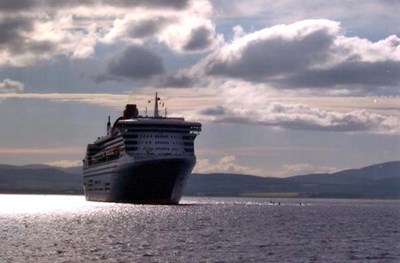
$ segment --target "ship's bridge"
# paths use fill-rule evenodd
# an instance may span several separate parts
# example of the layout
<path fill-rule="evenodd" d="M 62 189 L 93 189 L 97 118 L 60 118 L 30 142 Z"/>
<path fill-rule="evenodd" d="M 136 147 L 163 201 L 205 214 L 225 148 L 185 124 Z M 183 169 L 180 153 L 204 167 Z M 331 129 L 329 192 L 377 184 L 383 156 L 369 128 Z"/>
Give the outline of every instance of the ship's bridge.
<path fill-rule="evenodd" d="M 125 151 L 130 155 L 194 155 L 194 141 L 197 135 L 201 130 L 201 124 L 196 122 L 185 122 L 183 118 L 144 118 L 142 119 L 136 119 L 122 120 L 117 124 L 117 128 L 121 133 L 125 143 Z"/>

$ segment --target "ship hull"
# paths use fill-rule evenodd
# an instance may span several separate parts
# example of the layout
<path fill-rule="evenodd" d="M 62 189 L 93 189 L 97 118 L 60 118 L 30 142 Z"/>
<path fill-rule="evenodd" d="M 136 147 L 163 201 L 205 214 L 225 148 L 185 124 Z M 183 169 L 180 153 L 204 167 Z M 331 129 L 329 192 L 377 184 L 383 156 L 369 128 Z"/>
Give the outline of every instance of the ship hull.
<path fill-rule="evenodd" d="M 195 156 L 192 158 L 174 158 L 125 162 L 108 165 L 103 169 L 96 168 L 95 172 L 91 172 L 92 168 L 88 168 L 83 173 L 89 176 L 84 176 L 86 200 L 91 201 L 117 202 L 128 203 L 151 204 L 178 204 L 182 196 L 184 187 L 196 162 Z"/>

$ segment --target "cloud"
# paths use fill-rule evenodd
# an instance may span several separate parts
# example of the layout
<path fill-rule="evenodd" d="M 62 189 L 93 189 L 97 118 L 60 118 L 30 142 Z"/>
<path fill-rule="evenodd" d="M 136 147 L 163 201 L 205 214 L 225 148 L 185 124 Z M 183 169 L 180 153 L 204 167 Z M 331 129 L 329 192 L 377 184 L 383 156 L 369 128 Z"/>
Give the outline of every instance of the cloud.
<path fill-rule="evenodd" d="M 138 8 L 138 7 L 154 9 L 165 9 L 178 10 L 186 8 L 190 0 L 146 0 L 148 1 L 134 0 L 127 1 L 123 0 L 76 0 L 64 1 L 42 0 L 21 0 L 17 1 L 11 0 L 2 0 L 0 3 L 0 12 L 14 11 L 18 11 L 22 12 L 27 10 L 32 11 L 47 9 L 47 10 L 56 11 L 61 8 L 66 9 L 73 9 L 81 7 L 86 7 L 91 9 L 102 8 L 109 8 L 111 7 L 125 9 Z"/>
<path fill-rule="evenodd" d="M 2 0 L 0 3 L 0 12 L 10 12 L 14 11 L 25 10 L 36 6 L 40 3 L 38 1 L 32 0 L 21 0 L 17 1 L 9 0 Z"/>
<path fill-rule="evenodd" d="M 113 43 L 119 41 L 133 42 L 137 44 L 143 44 L 144 41 L 152 40 L 164 44 L 174 51 L 180 53 L 191 53 L 208 51 L 220 45 L 224 42 L 222 35 L 216 33 L 215 26 L 211 21 L 212 7 L 209 2 L 205 0 L 199 1 L 190 1 L 186 8 L 178 11 L 158 10 L 144 10 L 125 15 L 121 18 L 115 20 L 110 30 L 104 37 L 103 41 L 106 43 Z"/>
<path fill-rule="evenodd" d="M 164 29 L 157 38 L 160 42 L 164 43 L 173 50 L 179 53 L 191 53 L 211 51 L 224 44 L 224 36 L 216 33 L 215 26 L 209 19 L 197 16 L 191 16 L 186 14 L 179 18 L 178 22 L 172 24 Z"/>
<path fill-rule="evenodd" d="M 252 109 L 240 107 L 236 108 L 229 108 L 222 106 L 207 107 L 202 109 L 197 112 L 197 117 L 192 117 L 199 120 L 223 123 L 229 123 L 261 125 L 278 128 L 293 130 L 323 131 L 338 132 L 356 132 L 386 134 L 400 134 L 400 118 L 395 116 L 388 116 L 372 113 L 362 110 L 347 112 L 339 112 L 327 111 L 301 104 L 286 104 L 275 102 L 268 104 L 264 104 L 262 108 L 256 109 Z"/>
<path fill-rule="evenodd" d="M 254 0 L 245 1 L 237 0 L 232 0 L 228 2 L 223 0 L 213 0 L 213 7 L 220 12 L 217 13 L 219 19 L 235 20 L 235 18 L 240 19 L 255 19 L 259 20 L 261 17 L 264 24 L 288 23 L 309 18 L 320 17 L 341 21 L 349 21 L 349 25 L 356 27 L 363 26 L 370 26 L 381 29 L 381 27 L 395 27 L 397 23 L 389 24 L 386 19 L 390 18 L 391 21 L 399 21 L 397 9 L 400 5 L 399 1 L 393 0 L 382 1 L 368 0 L 364 0 L 361 7 L 358 0 L 349 0 L 329 2 L 325 2 L 321 6 L 321 2 L 313 0 L 303 0 L 301 3 L 295 0 L 283 0 L 279 1 L 263 0 L 264 1 Z"/>
<path fill-rule="evenodd" d="M 24 89 L 24 84 L 20 82 L 8 79 L 4 79 L 1 83 L 0 81 L 0 93 L 18 93 L 23 91 Z"/>
<path fill-rule="evenodd" d="M 182 49 L 186 51 L 194 51 L 203 50 L 208 48 L 213 45 L 215 31 L 214 33 L 212 29 L 205 27 L 207 26 L 200 26 L 200 27 L 192 29 L 189 36 L 187 41 L 184 45 Z"/>
<path fill-rule="evenodd" d="M 178 88 L 188 88 L 192 87 L 195 83 L 195 80 L 189 77 L 184 73 L 178 73 L 180 72 L 173 74 L 165 74 L 160 76 L 156 79 L 155 80 L 153 84 L 158 87 L 167 88 L 167 87 Z"/>
<path fill-rule="evenodd" d="M 148 107 L 148 100 L 153 98 L 154 96 L 155 89 L 146 88 L 135 90 L 132 94 L 90 93 L 0 93 L 0 100 L 11 99 L 36 100 L 45 100 L 63 103 L 79 103 L 95 105 L 114 108 L 121 111 L 127 103 L 136 103 L 141 111 L 146 107 Z M 168 108 L 170 115 L 182 114 L 183 112 L 197 108 L 220 103 L 218 98 L 215 95 L 215 91 L 208 89 L 196 89 L 198 88 L 189 89 L 165 88 L 160 95 L 165 104 Z"/>
<path fill-rule="evenodd" d="M 174 51 L 179 52 L 202 52 L 214 47 L 220 37 L 215 33 L 215 27 L 210 20 L 212 8 L 207 0 L 196 1 L 192 0 L 184 0 L 116 1 L 87 0 L 83 1 L 57 1 L 47 0 L 17 1 L 5 0 L 0 3 L 0 67 L 23 67 L 30 66 L 43 61 L 52 61 L 61 56 L 73 59 L 85 59 L 93 56 L 97 45 L 101 44 L 105 45 L 118 44 L 125 42 L 144 45 L 149 41 L 160 44 L 164 44 Z M 201 39 L 203 35 L 205 39 Z"/>
<path fill-rule="evenodd" d="M 187 71 L 187 77 L 194 79 L 235 79 L 257 84 L 265 84 L 276 89 L 291 90 L 313 89 L 318 90 L 345 90 L 351 94 L 361 94 L 367 92 L 374 94 L 384 91 L 390 94 L 397 94 L 400 81 L 400 38 L 396 36 L 391 36 L 380 41 L 374 42 L 356 37 L 346 37 L 338 22 L 327 20 L 305 20 L 286 25 L 278 25 L 235 38 L 232 42 L 223 46 L 201 61 L 191 69 Z"/>
<path fill-rule="evenodd" d="M 263 171 L 259 169 L 246 166 L 238 164 L 235 156 L 224 156 L 215 162 L 211 162 L 207 159 L 198 159 L 194 171 L 196 173 L 233 173 L 240 174 L 259 175 L 263 175 Z"/>
<path fill-rule="evenodd" d="M 72 16 L 48 16 L 38 13 L 31 14 L 12 15 L 6 14 L 0 14 L 0 66 L 17 67 L 23 67 L 35 64 L 37 62 L 54 58 L 59 55 L 67 56 L 75 59 L 88 57 L 94 53 L 94 46 L 98 37 L 94 24 L 88 26 L 86 29 L 76 30 Z"/>
<path fill-rule="evenodd" d="M 162 62 L 162 57 L 148 49 L 138 45 L 131 45 L 115 57 L 110 60 L 107 67 L 107 72 L 97 77 L 97 81 L 100 81 L 116 79 L 128 79 L 132 80 L 143 79 L 147 79 L 155 75 L 160 74 L 164 72 L 164 68 Z"/>
<path fill-rule="evenodd" d="M 104 40 L 107 43 L 111 43 L 116 42 L 121 40 L 128 41 L 132 41 L 137 43 L 141 43 L 146 39 L 155 36 L 170 23 L 174 22 L 175 17 L 162 14 L 149 15 L 147 12 L 143 14 L 127 15 L 122 19 L 117 19 L 114 21 L 112 29 L 105 35 Z"/>

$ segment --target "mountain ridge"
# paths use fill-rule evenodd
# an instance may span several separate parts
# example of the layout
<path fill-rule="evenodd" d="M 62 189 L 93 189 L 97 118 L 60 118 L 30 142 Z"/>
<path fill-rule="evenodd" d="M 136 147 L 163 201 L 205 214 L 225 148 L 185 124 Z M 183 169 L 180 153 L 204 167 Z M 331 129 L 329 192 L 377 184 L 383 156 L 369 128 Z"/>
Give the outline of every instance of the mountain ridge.
<path fill-rule="evenodd" d="M 345 198 L 400 198 L 400 161 L 392 161 L 354 169 L 348 169 L 332 173 L 326 173 L 299 175 L 285 178 L 264 177 L 242 174 L 215 173 L 209 174 L 193 174 L 188 181 L 184 194 L 190 196 L 242 196 L 265 197 L 322 197 Z M 81 167 L 74 167 L 64 168 L 38 164 L 18 166 L 0 164 L 0 193 L 34 193 L 75 194 L 83 194 L 82 184 Z"/>

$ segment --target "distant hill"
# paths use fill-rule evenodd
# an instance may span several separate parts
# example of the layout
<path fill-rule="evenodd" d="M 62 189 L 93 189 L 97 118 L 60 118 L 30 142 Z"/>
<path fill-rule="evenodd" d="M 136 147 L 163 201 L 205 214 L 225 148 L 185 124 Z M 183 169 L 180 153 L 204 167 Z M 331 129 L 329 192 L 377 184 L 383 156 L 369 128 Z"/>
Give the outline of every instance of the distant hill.
<path fill-rule="evenodd" d="M 316 174 L 302 175 L 285 178 L 270 178 L 233 174 L 195 174 L 191 177 L 185 190 L 185 195 L 210 196 L 221 196 L 288 197 L 321 197 L 344 198 L 400 198 L 400 161 L 396 161 L 373 165 L 359 169 L 354 169 L 346 170 L 330 174 Z"/>
<path fill-rule="evenodd" d="M 345 198 L 400 198 L 400 161 L 396 161 L 373 165 L 358 169 L 351 169 L 329 174 L 312 174 L 295 176 L 287 178 L 260 177 L 251 175 L 215 173 L 211 174 L 193 174 L 188 181 L 184 194 L 190 196 L 227 196 L 270 197 L 314 197 Z M 28 165 L 22 166 L 0 165 L 0 193 L 64 193 L 82 194 L 82 184 L 81 167 L 62 168 L 43 165 Z"/>
<path fill-rule="evenodd" d="M 0 165 L 0 193 L 31 193 L 64 194 L 83 194 L 83 183 L 81 175 L 65 172 L 61 169 L 44 165 L 15 166 L 7 165 Z"/>

